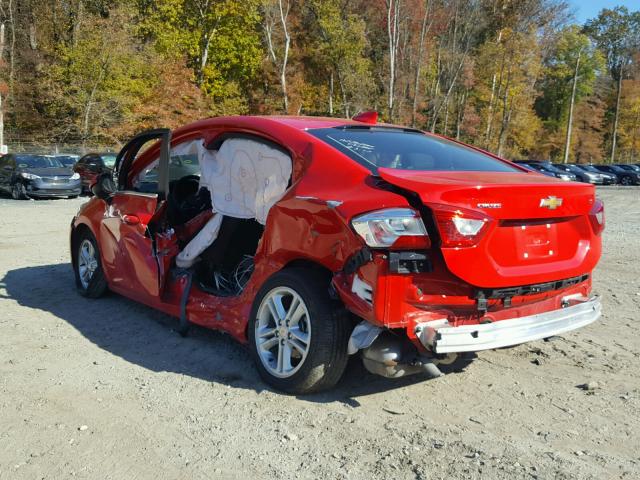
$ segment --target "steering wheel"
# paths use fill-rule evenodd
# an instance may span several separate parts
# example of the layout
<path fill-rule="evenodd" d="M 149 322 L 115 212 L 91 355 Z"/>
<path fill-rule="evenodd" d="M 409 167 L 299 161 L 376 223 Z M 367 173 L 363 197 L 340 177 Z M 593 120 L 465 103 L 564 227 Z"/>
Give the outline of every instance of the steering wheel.
<path fill-rule="evenodd" d="M 174 202 L 177 206 L 189 197 L 197 192 L 199 188 L 200 177 L 197 175 L 188 175 L 176 180 L 170 182 L 170 194 L 169 192 L 170 201 Z"/>

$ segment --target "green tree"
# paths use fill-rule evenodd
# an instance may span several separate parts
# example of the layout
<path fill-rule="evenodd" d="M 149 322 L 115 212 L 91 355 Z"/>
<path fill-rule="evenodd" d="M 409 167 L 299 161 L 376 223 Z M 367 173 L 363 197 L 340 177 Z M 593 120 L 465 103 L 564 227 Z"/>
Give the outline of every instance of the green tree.
<path fill-rule="evenodd" d="M 347 4 L 344 0 L 310 0 L 308 4 L 309 9 L 312 14 L 318 35 L 318 50 L 329 81 L 329 113 L 333 115 L 334 81 L 337 82 L 340 92 L 340 101 L 344 116 L 348 117 L 357 110 L 365 107 L 373 88 L 370 71 L 370 63 L 366 55 L 368 44 L 366 37 L 366 24 L 362 18 L 348 11 Z"/>
<path fill-rule="evenodd" d="M 588 21 L 585 27 L 585 31 L 595 42 L 605 55 L 608 69 L 611 77 L 617 85 L 612 136 L 611 141 L 610 160 L 613 164 L 615 159 L 623 80 L 626 71 L 633 62 L 633 57 L 640 48 L 640 11 L 631 13 L 626 7 L 617 7 L 613 9 L 603 9 L 595 19 Z"/>
<path fill-rule="evenodd" d="M 135 110 L 149 93 L 154 83 L 154 67 L 145 51 L 132 47 L 133 36 L 128 23 L 130 17 L 127 11 L 112 12 L 107 18 L 95 17 L 87 18 L 85 27 L 74 35 L 73 42 L 62 41 L 52 44 L 55 63 L 43 73 L 40 95 L 43 113 L 54 121 L 49 133 L 61 140 L 80 140 L 83 146 L 92 140 L 100 139 L 114 142 L 108 131 L 111 126 L 130 121 Z"/>
<path fill-rule="evenodd" d="M 213 107 L 218 113 L 242 113 L 247 111 L 246 99 L 260 64 L 261 50 L 258 28 L 260 19 L 257 0 L 139 0 L 140 32 L 147 38 L 154 39 L 159 51 L 169 56 L 184 55 L 193 71 L 197 85 L 218 104 Z"/>
<path fill-rule="evenodd" d="M 571 146 L 571 135 L 573 123 L 575 104 L 592 93 L 596 75 L 604 66 L 604 60 L 599 51 L 595 49 L 590 40 L 576 25 L 571 25 L 562 29 L 558 34 L 550 54 L 545 61 L 545 74 L 541 83 L 543 94 L 538 103 L 538 112 L 546 119 L 548 128 L 552 131 L 559 131 L 564 128 L 565 135 L 563 161 L 568 162 Z"/>
<path fill-rule="evenodd" d="M 486 42 L 481 46 L 477 59 L 477 77 L 484 80 L 478 85 L 477 93 L 482 117 L 486 119 L 484 139 L 486 148 L 512 158 L 530 150 L 536 142 L 535 136 L 540 126 L 539 118 L 535 114 L 533 107 L 536 96 L 536 84 L 542 70 L 541 46 L 536 42 L 536 32 L 532 31 L 523 33 L 503 27 L 499 42 L 491 41 Z"/>

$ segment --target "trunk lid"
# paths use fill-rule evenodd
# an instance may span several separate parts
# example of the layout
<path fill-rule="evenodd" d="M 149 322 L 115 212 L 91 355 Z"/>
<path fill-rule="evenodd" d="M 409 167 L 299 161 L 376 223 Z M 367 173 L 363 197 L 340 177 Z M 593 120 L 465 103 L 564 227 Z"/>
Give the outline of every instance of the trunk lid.
<path fill-rule="evenodd" d="M 418 194 L 423 204 L 435 213 L 446 206 L 467 210 L 486 220 L 487 225 L 475 245 L 464 247 L 441 247 L 442 255 L 450 271 L 470 284 L 480 287 L 508 287 L 553 281 L 590 273 L 600 257 L 600 236 L 594 233 L 589 216 L 595 202 L 593 185 L 563 181 L 532 172 L 462 172 L 436 171 L 420 172 L 380 168 L 378 173 L 382 179 L 394 185 Z"/>

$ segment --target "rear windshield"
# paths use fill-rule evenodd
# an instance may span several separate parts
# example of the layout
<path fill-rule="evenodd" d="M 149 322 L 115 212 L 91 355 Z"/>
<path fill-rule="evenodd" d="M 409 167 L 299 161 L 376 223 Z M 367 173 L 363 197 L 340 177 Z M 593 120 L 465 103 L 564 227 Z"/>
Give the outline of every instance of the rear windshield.
<path fill-rule="evenodd" d="M 16 155 L 16 162 L 19 168 L 59 168 L 64 167 L 57 159 L 53 157 L 34 155 Z"/>
<path fill-rule="evenodd" d="M 339 128 L 312 129 L 307 131 L 340 151 L 376 174 L 379 167 L 407 170 L 426 171 L 479 171 L 502 172 L 519 172 L 517 168 L 473 149 L 439 137 L 429 136 L 419 132 L 390 128 L 337 127 Z"/>

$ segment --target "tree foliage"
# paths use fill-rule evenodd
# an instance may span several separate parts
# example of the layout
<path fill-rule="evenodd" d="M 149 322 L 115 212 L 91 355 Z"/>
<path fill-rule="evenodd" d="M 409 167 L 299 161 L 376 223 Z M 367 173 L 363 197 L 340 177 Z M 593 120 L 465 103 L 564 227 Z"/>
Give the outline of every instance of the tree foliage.
<path fill-rule="evenodd" d="M 173 127 L 206 115 L 283 113 L 350 117 L 362 110 L 377 109 L 385 120 L 410 125 L 477 145 L 509 158 L 535 157 L 555 160 L 600 161 L 618 151 L 618 159 L 637 159 L 640 153 L 640 14 L 621 7 L 603 10 L 583 26 L 574 24 L 563 0 L 217 0 L 0 0 L 0 25 L 4 25 L 4 41 L 0 43 L 0 108 L 10 144 L 28 140 L 117 145 L 138 129 L 164 125 Z"/>

